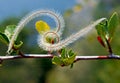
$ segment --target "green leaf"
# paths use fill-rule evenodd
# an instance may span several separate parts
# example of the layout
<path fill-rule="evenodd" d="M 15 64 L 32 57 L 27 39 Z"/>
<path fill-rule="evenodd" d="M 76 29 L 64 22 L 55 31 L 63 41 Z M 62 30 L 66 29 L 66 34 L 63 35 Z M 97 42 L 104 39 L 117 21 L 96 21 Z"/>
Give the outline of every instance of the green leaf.
<path fill-rule="evenodd" d="M 4 33 L 4 34 L 8 37 L 9 41 L 14 33 L 14 31 L 16 27 L 16 25 L 8 25 L 5 30 Z"/>
<path fill-rule="evenodd" d="M 97 32 L 99 36 L 104 36 L 105 38 L 106 34 L 108 34 L 108 30 L 107 25 L 108 25 L 108 21 L 107 20 L 105 21 L 100 23 L 96 26 Z"/>
<path fill-rule="evenodd" d="M 118 23 L 119 19 L 118 21 L 118 16 L 116 12 L 114 13 L 113 14 L 110 18 L 108 22 L 108 20 L 105 20 L 100 23 L 96 26 L 96 28 L 98 35 L 98 40 L 101 44 L 103 47 L 109 47 L 107 45 L 107 41 L 110 42 L 112 38 L 116 28 L 117 27 L 119 22 Z"/>
<path fill-rule="evenodd" d="M 56 56 L 53 57 L 52 62 L 54 64 L 62 66 L 67 66 L 71 65 L 72 68 L 76 55 L 72 50 L 67 51 L 64 47 L 64 49 L 62 49 L 61 56 L 60 57 Z"/>
<path fill-rule="evenodd" d="M 61 53 L 61 57 L 64 58 L 66 58 L 66 50 L 67 49 L 63 48 Z"/>
<path fill-rule="evenodd" d="M 0 41 L 6 44 L 7 45 L 8 45 L 9 41 L 8 37 L 4 34 L 1 32 L 0 33 Z"/>
<path fill-rule="evenodd" d="M 71 65 L 74 61 L 76 56 L 75 54 L 70 57 L 62 60 L 65 66 Z"/>
<path fill-rule="evenodd" d="M 70 57 L 74 54 L 72 50 L 70 50 L 68 54 Z"/>
<path fill-rule="evenodd" d="M 14 44 L 14 48 L 17 49 L 19 49 L 23 44 L 23 42 L 21 40 L 19 44 Z"/>
<path fill-rule="evenodd" d="M 112 37 L 114 33 L 116 28 L 117 28 L 119 22 L 118 15 L 116 12 L 114 13 L 113 14 L 110 18 L 108 22 L 108 31 L 111 39 L 111 37 Z"/>
<path fill-rule="evenodd" d="M 104 44 L 105 46 L 106 44 L 106 40 L 108 36 L 108 31 L 107 24 L 108 26 L 108 21 L 107 20 L 103 22 L 102 22 L 96 26 L 96 28 L 98 35 L 102 40 Z"/>
<path fill-rule="evenodd" d="M 63 62 L 62 62 L 60 57 L 56 56 L 54 56 L 52 60 L 52 63 L 57 65 L 61 65 L 59 66 L 63 65 Z"/>

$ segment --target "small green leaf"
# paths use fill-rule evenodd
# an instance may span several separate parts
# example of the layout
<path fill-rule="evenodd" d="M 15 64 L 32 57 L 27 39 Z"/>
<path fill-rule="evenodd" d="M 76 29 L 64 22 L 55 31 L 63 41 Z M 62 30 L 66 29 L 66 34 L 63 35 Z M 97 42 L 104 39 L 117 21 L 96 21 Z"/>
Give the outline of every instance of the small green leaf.
<path fill-rule="evenodd" d="M 7 45 L 8 45 L 9 41 L 8 37 L 4 34 L 1 32 L 0 33 L 0 41 L 6 44 Z"/>
<path fill-rule="evenodd" d="M 61 65 L 59 66 L 63 65 L 63 62 L 62 62 L 60 57 L 56 56 L 54 56 L 52 60 L 52 63 L 57 65 Z"/>
<path fill-rule="evenodd" d="M 23 44 L 23 42 L 21 40 L 19 44 L 14 44 L 14 49 L 19 49 Z"/>
<path fill-rule="evenodd" d="M 23 42 L 21 40 L 19 44 L 17 44 L 15 43 L 11 50 L 9 52 L 11 55 L 18 54 L 19 50 L 23 44 Z"/>
<path fill-rule="evenodd" d="M 118 15 L 116 12 L 114 13 L 113 14 L 110 18 L 108 22 L 108 31 L 111 39 L 111 37 L 112 37 L 114 33 L 116 28 L 117 28 L 119 22 Z"/>
<path fill-rule="evenodd" d="M 64 48 L 63 50 L 62 48 L 61 56 L 60 57 L 56 56 L 53 57 L 52 62 L 54 64 L 62 66 L 67 66 L 71 65 L 72 68 L 76 55 L 72 50 L 68 51 Z"/>
<path fill-rule="evenodd" d="M 104 21 L 98 24 L 96 27 L 98 35 L 101 36 L 105 37 L 108 33 L 108 28 L 107 27 L 108 23 L 107 19 L 106 21 Z"/>
<path fill-rule="evenodd" d="M 5 30 L 4 33 L 4 34 L 8 37 L 9 41 L 14 33 L 14 31 L 16 27 L 16 25 L 8 25 Z"/>
<path fill-rule="evenodd" d="M 102 22 L 96 26 L 96 28 L 98 35 L 101 39 L 103 42 L 105 46 L 106 44 L 106 40 L 108 36 L 108 31 L 107 24 L 108 26 L 108 21 L 107 20 L 103 22 Z"/>
<path fill-rule="evenodd" d="M 63 59 L 64 66 L 65 65 L 66 66 L 70 65 L 74 62 L 76 55 L 75 54 L 70 57 L 65 59 Z"/>
<path fill-rule="evenodd" d="M 51 37 L 46 37 L 46 39 L 47 43 L 51 43 L 52 39 Z"/>
<path fill-rule="evenodd" d="M 70 50 L 68 54 L 70 57 L 74 54 L 72 50 Z"/>
<path fill-rule="evenodd" d="M 66 58 L 66 52 L 65 48 L 63 48 L 61 53 L 61 57 L 64 58 Z"/>

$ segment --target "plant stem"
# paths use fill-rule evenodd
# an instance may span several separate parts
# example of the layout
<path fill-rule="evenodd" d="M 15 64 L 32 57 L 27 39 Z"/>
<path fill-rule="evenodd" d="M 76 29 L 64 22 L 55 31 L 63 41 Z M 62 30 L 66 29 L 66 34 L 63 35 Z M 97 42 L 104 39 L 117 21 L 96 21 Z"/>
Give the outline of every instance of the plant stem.
<path fill-rule="evenodd" d="M 110 44 L 108 40 L 106 39 L 105 38 L 108 48 L 109 55 L 110 57 L 113 56 L 113 52 Z"/>
<path fill-rule="evenodd" d="M 19 51 L 18 54 L 23 57 L 26 57 L 22 51 L 18 50 Z"/>
<path fill-rule="evenodd" d="M 0 56 L 0 62 L 4 61 L 5 60 L 19 59 L 26 58 L 51 58 L 52 60 L 53 56 L 54 55 L 48 54 L 24 54 L 24 56 L 17 55 L 5 56 Z M 108 57 L 111 55 L 107 56 L 109 55 L 102 55 L 98 56 L 76 56 L 74 63 L 75 62 L 81 60 L 96 60 L 100 59 L 98 60 L 111 59 L 120 60 L 120 56 L 119 55 L 115 55 L 111 57 Z"/>

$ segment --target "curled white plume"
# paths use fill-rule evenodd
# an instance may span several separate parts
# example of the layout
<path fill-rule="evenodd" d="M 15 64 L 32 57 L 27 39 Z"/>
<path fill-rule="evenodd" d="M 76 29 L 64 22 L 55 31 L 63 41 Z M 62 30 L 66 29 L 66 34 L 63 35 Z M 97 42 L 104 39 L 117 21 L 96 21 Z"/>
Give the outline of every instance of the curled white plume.
<path fill-rule="evenodd" d="M 61 41 L 60 42 L 60 37 L 62 33 L 64 25 L 64 21 L 63 17 L 59 14 L 53 11 L 47 10 L 37 10 L 39 11 L 35 11 L 29 14 L 21 20 L 15 30 L 15 32 L 12 37 L 10 41 L 9 47 L 8 48 L 8 52 L 7 50 L 8 54 L 12 48 L 13 45 L 15 40 L 16 40 L 17 37 L 20 32 L 27 23 L 36 17 L 44 15 L 51 16 L 49 17 L 53 18 L 56 23 L 56 28 L 58 28 L 54 31 L 45 32 L 42 36 L 38 38 L 38 42 L 39 46 L 48 51 L 55 51 L 60 49 L 68 45 L 78 39 L 82 37 L 92 30 L 94 27 L 102 21 L 106 19 L 107 18 L 102 18 L 89 25 L 76 33 L 65 39 Z M 55 43 L 48 43 L 48 41 L 46 41 L 46 36 L 47 38 L 46 34 L 50 36 L 56 37 L 57 38 L 57 42 Z"/>
<path fill-rule="evenodd" d="M 102 18 L 98 20 L 84 28 L 76 33 L 67 38 L 66 39 L 54 44 L 47 43 L 44 38 L 44 36 L 43 36 L 40 38 L 38 38 L 38 42 L 39 46 L 46 50 L 51 51 L 59 50 L 60 49 L 68 45 L 78 39 L 82 37 L 92 30 L 94 27 L 102 21 L 106 19 L 107 18 Z"/>
<path fill-rule="evenodd" d="M 54 12 L 56 11 L 50 10 L 36 10 L 38 11 L 34 11 L 24 17 L 18 24 L 15 30 L 15 32 L 12 37 L 10 41 L 7 53 L 9 53 L 12 48 L 13 45 L 15 40 L 16 40 L 17 37 L 20 32 L 24 27 L 27 23 L 36 17 L 45 15 L 50 17 L 53 18 L 56 23 L 56 31 L 55 32 L 59 34 L 60 35 L 61 35 L 64 27 L 64 20 L 62 16 L 58 13 Z"/>

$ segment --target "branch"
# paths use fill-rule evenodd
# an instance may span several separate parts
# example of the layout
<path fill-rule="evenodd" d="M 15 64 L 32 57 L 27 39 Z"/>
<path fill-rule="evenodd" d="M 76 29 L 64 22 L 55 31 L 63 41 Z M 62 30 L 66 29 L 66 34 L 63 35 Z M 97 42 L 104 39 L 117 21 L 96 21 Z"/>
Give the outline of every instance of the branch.
<path fill-rule="evenodd" d="M 1 62 L 5 60 L 17 59 L 28 58 L 53 58 L 53 55 L 49 54 L 24 54 L 24 56 L 19 55 L 9 56 L 0 56 L 0 60 Z M 109 55 L 104 55 L 102 56 L 76 56 L 74 63 L 75 62 L 81 60 L 96 60 L 101 59 L 99 60 L 108 59 L 113 59 L 120 60 L 120 56 L 119 55 L 107 56 Z"/>
<path fill-rule="evenodd" d="M 81 60 L 98 60 L 99 58 L 99 60 L 112 59 L 120 60 L 120 56 L 118 55 L 114 55 L 112 56 L 108 55 L 105 55 L 101 56 L 76 56 L 75 62 Z"/>
<path fill-rule="evenodd" d="M 18 59 L 25 58 L 53 58 L 53 55 L 49 54 L 24 54 L 23 56 L 19 55 L 9 56 L 0 56 L 0 59 L 3 60 Z"/>

